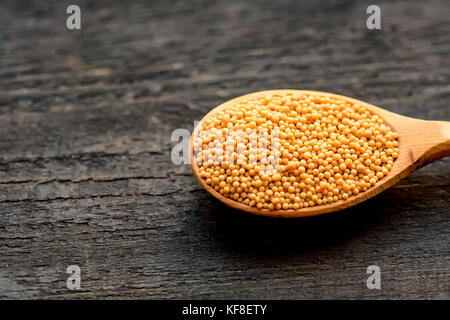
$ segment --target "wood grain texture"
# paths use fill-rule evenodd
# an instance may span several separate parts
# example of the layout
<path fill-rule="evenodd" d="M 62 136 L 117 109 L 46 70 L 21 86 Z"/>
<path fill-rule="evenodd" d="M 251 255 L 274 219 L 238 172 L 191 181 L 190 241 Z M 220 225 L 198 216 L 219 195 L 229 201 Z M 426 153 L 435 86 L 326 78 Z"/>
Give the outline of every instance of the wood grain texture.
<path fill-rule="evenodd" d="M 170 160 L 172 131 L 178 127 L 192 130 L 193 124 L 216 105 L 245 93 L 274 88 L 308 89 L 344 94 L 406 116 L 430 120 L 450 120 L 450 42 L 448 32 L 450 24 L 448 1 L 435 0 L 427 2 L 381 1 L 382 30 L 365 29 L 367 1 L 153 1 L 77 1 L 82 10 L 82 31 L 67 31 L 65 24 L 67 2 L 0 1 L 0 298 L 272 298 L 277 299 L 450 298 L 450 183 L 450 160 L 444 159 L 425 167 L 392 188 L 362 204 L 336 214 L 294 221 L 278 220 L 233 211 L 202 190 L 187 165 L 175 167 Z M 66 288 L 66 268 L 73 263 L 81 267 L 81 290 L 71 291 Z M 382 290 L 368 290 L 366 268 L 373 263 L 382 269 Z"/>

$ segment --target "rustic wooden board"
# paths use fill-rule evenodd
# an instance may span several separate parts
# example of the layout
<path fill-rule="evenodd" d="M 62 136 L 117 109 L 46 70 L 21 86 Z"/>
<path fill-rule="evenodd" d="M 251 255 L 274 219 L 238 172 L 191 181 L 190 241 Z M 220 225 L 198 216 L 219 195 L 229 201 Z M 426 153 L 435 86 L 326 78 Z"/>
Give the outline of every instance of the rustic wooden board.
<path fill-rule="evenodd" d="M 252 216 L 229 209 L 203 191 L 193 177 L 188 166 L 175 166 L 170 160 L 172 131 L 178 128 L 192 129 L 193 123 L 218 103 L 247 92 L 277 88 L 309 89 L 341 93 L 408 116 L 426 119 L 450 120 L 450 8 L 446 0 L 417 3 L 408 1 L 382 1 L 382 30 L 368 30 L 365 26 L 367 1 L 152 1 L 77 1 L 82 11 L 82 31 L 68 31 L 65 26 L 65 2 L 14 1 L 0 1 L 0 298 L 271 298 L 276 299 L 327 298 L 450 298 L 450 158 L 429 165 L 377 197 L 351 209 L 327 216 L 291 221 Z M 71 291 L 66 288 L 66 267 L 74 263 L 81 267 L 81 290 Z M 366 268 L 373 263 L 381 267 L 382 290 L 368 290 Z"/>

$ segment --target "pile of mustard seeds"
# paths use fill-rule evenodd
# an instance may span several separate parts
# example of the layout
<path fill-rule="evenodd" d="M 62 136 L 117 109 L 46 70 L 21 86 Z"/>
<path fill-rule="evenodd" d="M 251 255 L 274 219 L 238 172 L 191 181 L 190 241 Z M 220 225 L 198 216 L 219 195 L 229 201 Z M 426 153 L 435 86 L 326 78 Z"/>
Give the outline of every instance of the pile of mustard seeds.
<path fill-rule="evenodd" d="M 215 190 L 224 196 L 251 207 L 271 210 L 278 209 L 297 209 L 323 205 L 347 199 L 371 188 L 391 170 L 399 152 L 398 145 L 398 135 L 378 116 L 370 112 L 361 105 L 333 97 L 309 94 L 286 93 L 269 95 L 258 98 L 249 98 L 205 118 L 201 123 L 201 127 L 194 139 L 195 160 L 199 168 L 201 177 Z"/>

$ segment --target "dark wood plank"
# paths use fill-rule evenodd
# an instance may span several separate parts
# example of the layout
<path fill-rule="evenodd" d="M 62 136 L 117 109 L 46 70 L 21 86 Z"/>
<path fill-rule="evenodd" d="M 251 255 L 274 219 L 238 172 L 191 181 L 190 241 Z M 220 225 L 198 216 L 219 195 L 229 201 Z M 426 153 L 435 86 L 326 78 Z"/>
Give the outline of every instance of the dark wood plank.
<path fill-rule="evenodd" d="M 427 2 L 391 1 L 382 3 L 382 31 L 365 29 L 367 2 L 355 1 L 166 1 L 77 1 L 82 9 L 82 31 L 67 31 L 64 2 L 15 1 L 0 1 L 0 252 L 0 298 L 345 298 L 450 298 L 450 218 L 450 162 L 448 158 L 427 166 L 389 190 L 359 206 L 328 216 L 291 221 L 255 217 L 231 210 L 203 192 L 186 166 L 175 166 L 170 160 L 171 132 L 177 128 L 192 129 L 194 122 L 222 101 L 253 91 L 275 88 L 310 89 L 342 93 L 405 115 L 426 119 L 450 120 L 450 41 L 448 33 L 450 22 L 448 1 L 435 0 Z M 73 291 L 66 289 L 66 267 L 73 264 L 81 266 L 81 290 Z M 382 268 L 382 290 L 368 290 L 366 268 L 373 263 Z"/>

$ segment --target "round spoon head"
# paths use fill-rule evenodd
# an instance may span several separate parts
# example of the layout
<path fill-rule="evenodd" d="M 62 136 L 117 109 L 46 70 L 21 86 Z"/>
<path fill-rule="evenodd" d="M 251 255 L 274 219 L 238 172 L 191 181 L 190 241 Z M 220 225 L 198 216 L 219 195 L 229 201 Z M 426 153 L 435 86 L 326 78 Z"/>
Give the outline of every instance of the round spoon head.
<path fill-rule="evenodd" d="M 191 168 L 200 185 L 208 192 L 220 201 L 233 208 L 254 214 L 274 217 L 293 218 L 319 215 L 341 210 L 355 205 L 380 193 L 422 166 L 428 161 L 435 160 L 430 158 L 430 154 L 436 154 L 435 150 L 437 145 L 442 142 L 441 130 L 436 130 L 436 122 L 419 120 L 406 117 L 393 113 L 359 100 L 340 95 L 324 92 L 301 90 L 286 90 L 269 90 L 252 93 L 232 99 L 211 110 L 200 122 L 195 128 L 190 141 L 190 150 Z M 309 94 L 336 98 L 360 105 L 383 119 L 386 124 L 399 134 L 399 155 L 389 173 L 366 191 L 350 197 L 346 200 L 341 200 L 328 204 L 296 209 L 279 210 L 259 209 L 233 200 L 222 195 L 209 185 L 200 175 L 199 165 L 195 163 L 194 150 L 194 140 L 204 120 L 216 113 L 249 98 L 257 98 L 270 95 L 287 93 Z M 424 139 L 424 135 L 428 137 L 422 144 L 417 139 Z"/>

